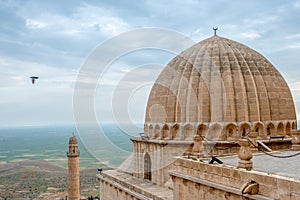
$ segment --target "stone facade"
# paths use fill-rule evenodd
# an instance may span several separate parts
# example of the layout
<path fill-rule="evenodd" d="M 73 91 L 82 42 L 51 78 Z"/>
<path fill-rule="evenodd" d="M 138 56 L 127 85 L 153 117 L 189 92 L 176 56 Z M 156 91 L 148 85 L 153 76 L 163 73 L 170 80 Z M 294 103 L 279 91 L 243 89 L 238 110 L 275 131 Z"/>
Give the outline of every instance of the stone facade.
<path fill-rule="evenodd" d="M 248 199 L 272 199 L 293 200 L 300 199 L 300 181 L 276 175 L 271 175 L 266 173 L 254 171 L 249 171 L 230 166 L 214 164 L 209 164 L 203 161 L 197 161 L 185 158 L 178 158 L 174 164 L 173 168 L 170 172 L 173 182 L 173 200 L 180 200 L 205 199 L 228 199 L 232 200 L 237 199 L 237 200 Z M 258 194 L 254 195 L 242 194 L 241 188 L 246 182 L 251 180 L 257 182 L 259 186 Z"/>
<path fill-rule="evenodd" d="M 161 141 L 143 140 L 139 138 L 132 138 L 133 143 L 134 147 L 134 152 L 133 154 L 134 158 L 132 166 L 132 175 L 138 178 L 150 180 L 152 182 L 161 186 L 164 186 L 167 181 L 171 179 L 168 173 L 170 167 L 175 160 L 177 156 L 180 156 L 186 154 L 186 152 L 191 152 L 192 146 L 192 142 L 186 141 L 187 142 L 181 141 Z M 147 165 L 150 166 L 150 169 L 146 169 Z M 148 159 L 145 159 L 147 155 Z"/>
<path fill-rule="evenodd" d="M 191 140 L 197 134 L 216 140 L 235 140 L 251 131 L 257 131 L 259 139 L 267 139 L 271 136 L 280 135 L 291 136 L 291 130 L 296 128 L 296 113 L 290 89 L 282 76 L 268 60 L 256 51 L 240 43 L 216 35 L 192 46 L 170 61 L 161 73 L 153 86 L 147 103 L 144 133 L 151 138 L 170 140 Z"/>

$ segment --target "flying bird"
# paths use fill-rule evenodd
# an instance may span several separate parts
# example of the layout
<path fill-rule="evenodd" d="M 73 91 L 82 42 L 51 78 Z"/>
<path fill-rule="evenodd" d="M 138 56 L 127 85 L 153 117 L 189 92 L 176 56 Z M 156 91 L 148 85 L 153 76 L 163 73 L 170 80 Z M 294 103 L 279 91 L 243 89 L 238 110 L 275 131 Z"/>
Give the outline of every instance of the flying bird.
<path fill-rule="evenodd" d="M 36 80 L 40 77 L 33 76 L 31 77 L 30 77 L 32 81 L 32 85 L 33 84 L 35 83 L 35 79 Z"/>

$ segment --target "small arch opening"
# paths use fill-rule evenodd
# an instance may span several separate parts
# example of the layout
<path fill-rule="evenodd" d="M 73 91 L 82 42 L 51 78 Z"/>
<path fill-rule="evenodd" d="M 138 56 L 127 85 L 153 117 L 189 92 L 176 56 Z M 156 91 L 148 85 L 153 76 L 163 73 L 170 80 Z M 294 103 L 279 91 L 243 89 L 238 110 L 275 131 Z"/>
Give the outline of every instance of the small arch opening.
<path fill-rule="evenodd" d="M 254 128 L 255 132 L 259 133 L 258 134 L 259 139 L 260 138 L 264 138 L 264 136 L 263 125 L 261 123 L 257 123 Z"/>
<path fill-rule="evenodd" d="M 163 127 L 162 132 L 162 136 L 163 134 L 162 138 L 166 139 L 170 139 L 170 134 L 169 127 L 166 123 Z"/>
<path fill-rule="evenodd" d="M 174 138 L 178 138 L 179 136 L 179 132 L 180 126 L 177 124 L 175 124 L 172 128 L 172 137 Z"/>
<path fill-rule="evenodd" d="M 277 134 L 280 135 L 284 135 L 284 127 L 282 123 L 279 123 L 277 129 Z"/>
<path fill-rule="evenodd" d="M 291 136 L 291 127 L 289 122 L 287 122 L 286 127 L 286 134 L 290 136 Z"/>
<path fill-rule="evenodd" d="M 152 178 L 151 167 L 151 158 L 149 154 L 147 152 L 144 157 L 144 179 L 150 180 L 150 182 Z"/>
<path fill-rule="evenodd" d="M 156 138 L 160 139 L 161 137 L 161 133 L 160 135 L 161 130 L 160 132 L 160 127 L 161 126 L 157 125 L 156 124 L 154 132 L 155 136 L 155 138 Z"/>
<path fill-rule="evenodd" d="M 236 131 L 237 133 L 236 128 L 236 126 L 234 124 L 230 124 L 226 126 L 226 135 L 229 140 L 233 140 L 237 139 L 237 136 Z"/>
<path fill-rule="evenodd" d="M 269 125 L 268 123 L 267 130 L 267 136 L 270 136 L 275 135 L 275 128 L 273 124 L 271 122 Z"/>
<path fill-rule="evenodd" d="M 242 125 L 241 126 L 240 128 L 241 136 L 246 136 L 250 131 L 250 125 L 246 123 Z"/>
<path fill-rule="evenodd" d="M 149 127 L 149 131 L 148 129 L 149 133 L 149 137 L 151 138 L 155 138 L 154 129 L 153 130 L 153 126 L 152 123 Z"/>
<path fill-rule="evenodd" d="M 184 130 L 184 134 L 185 138 L 191 139 L 193 137 L 194 133 L 194 129 L 192 125 L 189 124 L 185 126 Z"/>
<path fill-rule="evenodd" d="M 203 125 L 199 125 L 197 130 L 197 134 L 201 136 L 206 136 L 208 128 L 206 125 L 202 124 Z"/>
<path fill-rule="evenodd" d="M 295 130 L 296 128 L 296 123 L 294 121 L 292 124 L 292 129 Z"/>

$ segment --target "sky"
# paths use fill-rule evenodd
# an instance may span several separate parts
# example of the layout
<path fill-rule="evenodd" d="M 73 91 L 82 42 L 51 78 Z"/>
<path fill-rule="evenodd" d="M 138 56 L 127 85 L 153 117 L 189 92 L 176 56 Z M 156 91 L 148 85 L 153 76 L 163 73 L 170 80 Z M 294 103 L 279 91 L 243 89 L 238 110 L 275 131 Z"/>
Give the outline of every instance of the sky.
<path fill-rule="evenodd" d="M 24 126 L 73 123 L 73 92 L 76 78 L 83 64 L 96 47 L 104 42 L 125 32 L 142 28 L 155 27 L 177 31 L 197 42 L 213 35 L 212 27 L 217 26 L 219 35 L 242 43 L 256 50 L 268 58 L 283 75 L 291 89 L 299 117 L 300 111 L 300 61 L 299 57 L 300 49 L 300 0 L 294 0 L 230 0 L 188 0 L 184 1 L 180 0 L 169 1 L 159 0 L 131 1 L 114 1 L 110 0 L 94 1 L 71 1 L 1 0 L 0 6 L 0 126 Z M 112 107 L 113 92 L 118 82 L 127 75 L 132 78 L 132 82 L 143 77 L 148 74 L 155 78 L 160 71 L 170 60 L 174 55 L 168 52 L 148 49 L 132 52 L 120 57 L 113 62 L 103 77 L 104 86 L 99 86 L 95 92 L 95 112 L 98 118 L 105 122 L 114 121 L 114 113 Z M 127 99 L 128 103 L 127 110 L 131 120 L 137 123 L 143 123 L 148 95 L 154 80 L 147 80 Z M 40 76 L 35 85 L 31 84 L 30 76 Z M 128 73 L 142 65 L 144 70 L 136 70 L 138 74 Z M 116 104 L 123 99 L 116 99 Z"/>

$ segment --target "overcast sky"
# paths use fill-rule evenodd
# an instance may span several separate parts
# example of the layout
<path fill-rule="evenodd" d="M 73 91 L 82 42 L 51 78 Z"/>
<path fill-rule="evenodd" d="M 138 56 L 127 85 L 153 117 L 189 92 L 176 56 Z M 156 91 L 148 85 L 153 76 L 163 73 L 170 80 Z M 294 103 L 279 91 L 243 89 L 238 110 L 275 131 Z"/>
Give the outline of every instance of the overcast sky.
<path fill-rule="evenodd" d="M 157 27 L 170 29 L 180 32 L 196 41 L 196 42 L 213 35 L 212 26 L 219 26 L 218 35 L 243 43 L 258 51 L 268 58 L 286 79 L 292 91 L 296 105 L 300 108 L 300 58 L 300 0 L 294 0 L 230 0 L 220 0 L 212 1 L 192 0 L 164 1 L 160 0 L 132 1 L 74 1 L 60 1 L 56 0 L 46 1 L 6 1 L 2 0 L 0 6 L 0 126 L 23 125 L 61 124 L 73 122 L 72 100 L 74 84 L 82 63 L 99 44 L 125 31 L 147 27 Z M 169 53 L 150 50 L 145 50 L 140 52 L 131 53 L 115 62 L 105 75 L 106 86 L 96 90 L 96 113 L 105 121 L 111 121 L 113 115 L 110 108 L 110 97 L 116 83 L 129 71 L 139 66 L 151 63 L 158 63 L 154 67 L 147 69 L 149 74 L 158 74 L 162 68 L 174 55 Z M 130 104 L 127 109 L 133 121 L 143 122 L 145 108 L 151 83 L 143 85 L 129 100 Z M 32 75 L 40 77 L 34 85 L 29 80 Z"/>

